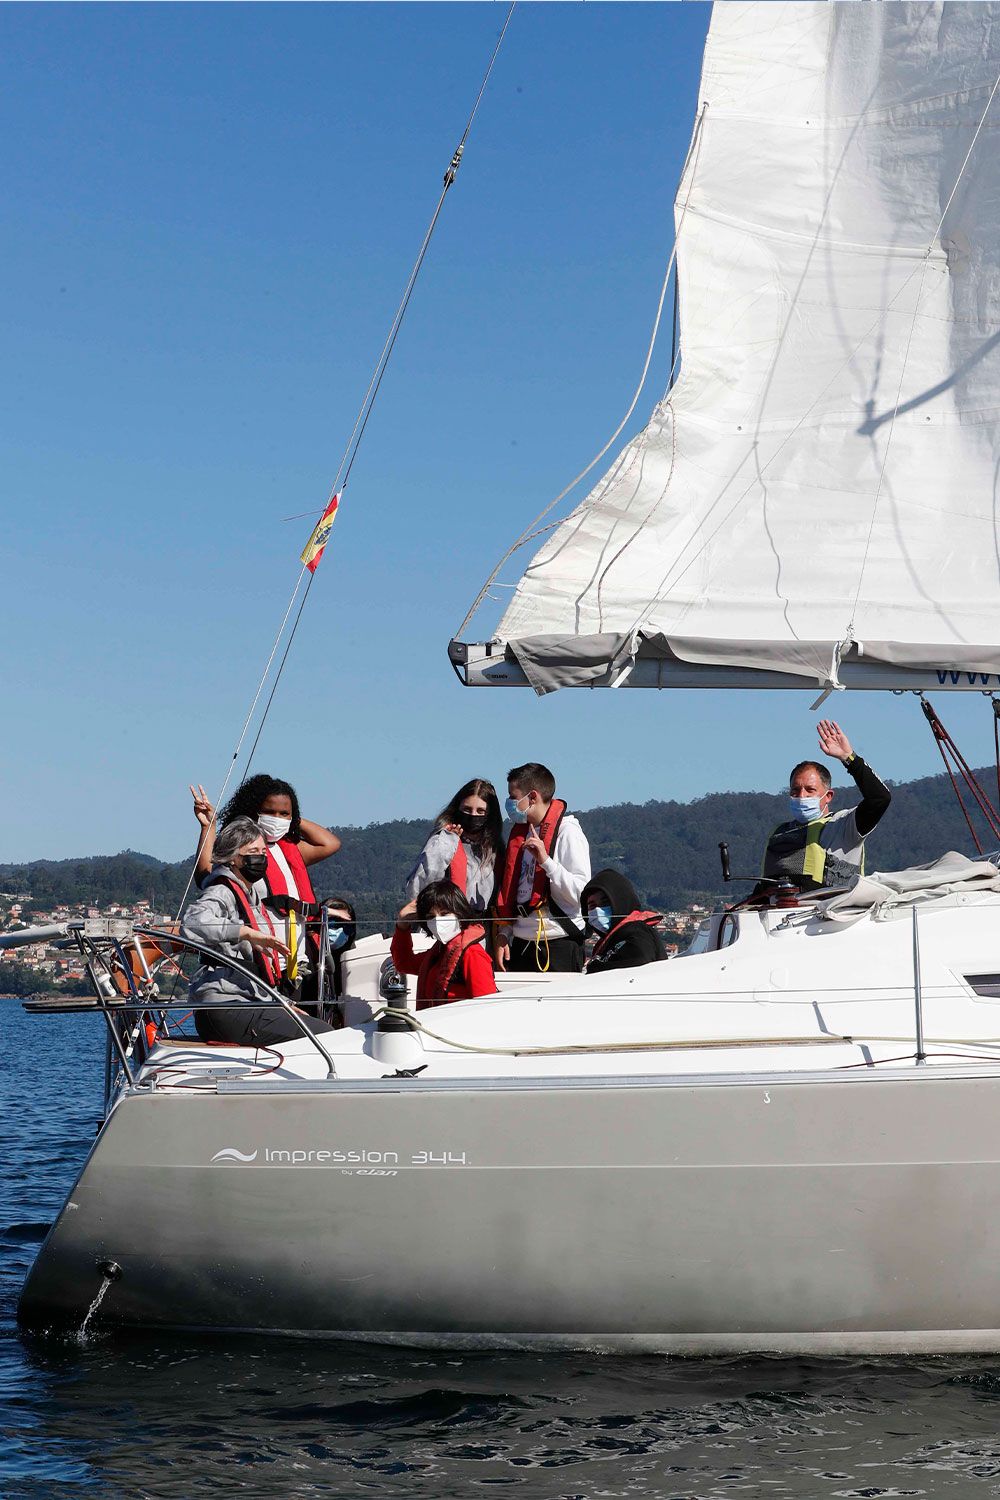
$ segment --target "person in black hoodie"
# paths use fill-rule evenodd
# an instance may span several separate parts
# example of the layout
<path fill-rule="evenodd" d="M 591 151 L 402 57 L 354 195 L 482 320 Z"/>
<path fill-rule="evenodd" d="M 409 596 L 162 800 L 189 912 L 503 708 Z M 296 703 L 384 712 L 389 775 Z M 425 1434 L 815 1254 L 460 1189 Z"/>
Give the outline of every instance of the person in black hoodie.
<path fill-rule="evenodd" d="M 665 959 L 667 955 L 661 938 L 654 928 L 661 920 L 660 914 L 642 910 L 635 889 L 625 876 L 613 869 L 607 868 L 594 875 L 581 894 L 581 906 L 589 928 L 598 935 L 598 941 L 585 967 L 586 974 L 601 974 L 614 969 L 634 967 Z"/>

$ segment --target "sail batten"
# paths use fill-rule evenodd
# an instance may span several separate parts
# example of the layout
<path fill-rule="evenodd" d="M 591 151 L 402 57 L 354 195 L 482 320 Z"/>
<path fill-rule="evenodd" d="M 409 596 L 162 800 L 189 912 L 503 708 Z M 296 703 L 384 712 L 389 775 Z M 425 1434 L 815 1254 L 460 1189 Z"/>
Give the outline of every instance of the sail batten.
<path fill-rule="evenodd" d="M 682 367 L 679 380 L 581 504 L 542 540 L 493 636 L 536 690 L 623 682 L 638 661 L 656 658 L 824 683 L 848 660 L 914 671 L 998 672 L 1000 663 L 1000 160 L 995 146 L 1000 120 L 1000 4 L 717 5 L 706 48 L 698 125 L 676 200 Z"/>

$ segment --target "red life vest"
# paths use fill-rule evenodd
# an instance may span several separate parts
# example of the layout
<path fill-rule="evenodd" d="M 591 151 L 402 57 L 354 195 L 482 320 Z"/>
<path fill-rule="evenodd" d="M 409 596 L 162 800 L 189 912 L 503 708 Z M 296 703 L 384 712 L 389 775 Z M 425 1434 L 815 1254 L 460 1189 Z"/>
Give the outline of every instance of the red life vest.
<path fill-rule="evenodd" d="M 460 836 L 457 847 L 448 868 L 447 875 L 451 881 L 461 892 L 463 896 L 467 895 L 468 858 Z"/>
<path fill-rule="evenodd" d="M 637 911 L 628 914 L 616 923 L 595 945 L 591 954 L 590 961 L 600 956 L 614 937 L 626 926 L 631 923 L 638 922 L 646 924 L 653 927 L 659 924 L 662 919 L 660 913 L 647 911 Z"/>
<path fill-rule="evenodd" d="M 274 844 L 267 844 L 267 867 L 264 877 L 267 890 L 262 903 L 283 918 L 287 917 L 290 903 L 294 903 L 304 918 L 315 917 L 319 910 L 316 896 L 304 861 L 296 843 L 284 838 Z M 319 942 L 317 933 L 306 924 L 306 944 L 311 953 L 314 967 L 319 955 Z M 280 849 L 291 876 L 291 881 L 274 853 L 275 848 Z"/>
<path fill-rule="evenodd" d="M 438 943 L 422 956 L 417 988 L 417 1008 L 428 1008 L 461 997 L 448 993 L 457 972 L 463 963 L 466 951 L 481 941 L 485 935 L 485 929 L 479 925 L 469 925 L 446 945 Z"/>
<path fill-rule="evenodd" d="M 282 839 L 275 845 L 267 844 L 267 867 L 264 878 L 269 896 L 290 898 L 302 902 L 316 903 L 316 896 L 304 861 L 297 844 L 287 839 Z M 276 847 L 280 849 L 292 877 L 291 883 L 273 851 Z"/>
<path fill-rule="evenodd" d="M 551 856 L 560 824 L 567 810 L 566 802 L 554 798 L 541 825 L 535 830 L 526 823 L 518 823 L 513 827 L 507 843 L 497 906 L 498 914 L 504 921 L 511 921 L 519 915 L 525 915 L 550 899 L 549 881 L 540 863 L 536 861 L 532 888 L 529 900 L 523 908 L 518 905 L 517 898 L 525 840 L 532 831 L 541 839 L 547 857 Z"/>
<path fill-rule="evenodd" d="M 234 895 L 245 925 L 257 931 L 273 935 L 265 914 L 263 924 L 248 894 L 239 881 L 219 870 L 205 882 L 203 889 L 214 884 L 225 884 Z M 279 988 L 282 977 L 282 972 L 277 953 L 253 948 L 254 964 L 263 980 L 273 988 Z"/>

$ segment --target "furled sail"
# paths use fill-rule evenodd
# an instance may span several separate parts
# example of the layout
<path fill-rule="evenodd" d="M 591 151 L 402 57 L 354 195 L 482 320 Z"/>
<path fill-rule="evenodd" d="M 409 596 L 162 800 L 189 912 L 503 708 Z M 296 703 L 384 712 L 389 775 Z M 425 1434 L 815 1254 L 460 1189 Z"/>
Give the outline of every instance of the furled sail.
<path fill-rule="evenodd" d="M 999 683 L 1000 647 L 1000 150 L 1000 4 L 729 3 L 715 6 L 705 54 L 698 120 L 676 205 L 682 363 L 680 379 L 585 500 L 553 531 L 530 562 L 488 648 L 452 642 L 451 659 L 470 682 L 527 680 L 539 693 L 567 685 L 760 683 L 907 686 L 952 677 L 980 687 Z"/>

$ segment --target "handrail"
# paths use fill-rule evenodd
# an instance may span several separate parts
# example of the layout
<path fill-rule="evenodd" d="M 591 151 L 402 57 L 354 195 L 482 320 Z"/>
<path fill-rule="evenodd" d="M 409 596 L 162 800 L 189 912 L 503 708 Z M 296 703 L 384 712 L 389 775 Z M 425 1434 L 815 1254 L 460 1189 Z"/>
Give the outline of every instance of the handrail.
<path fill-rule="evenodd" d="M 133 923 L 123 919 L 101 918 L 69 921 L 58 925 L 24 930 L 0 936 L 0 950 L 6 947 L 22 947 L 48 942 L 57 937 L 73 938 L 84 955 L 88 956 L 87 971 L 100 1009 L 109 1028 L 119 1063 L 130 1085 L 134 1084 L 134 1077 L 120 1037 L 113 1023 L 113 1017 L 129 1011 L 190 1009 L 192 1003 L 189 996 L 178 1002 L 157 998 L 154 1007 L 139 990 L 123 945 L 130 938 L 148 938 L 174 949 L 179 947 L 248 978 L 262 1004 L 280 1007 L 290 1018 L 296 1030 L 314 1046 L 326 1064 L 328 1077 L 336 1077 L 335 1061 L 317 1035 L 306 1026 L 296 1009 L 286 998 L 261 979 L 258 973 L 237 960 L 229 959 L 211 947 L 179 933 Z M 107 972 L 107 950 L 97 946 L 101 939 L 109 943 L 131 992 L 112 1003 L 96 977 L 95 962 L 100 962 Z M 234 1009 L 247 1003 L 238 1001 L 209 1001 L 196 1004 L 197 1009 Z M 148 976 L 149 971 L 143 956 L 140 961 Z"/>
<path fill-rule="evenodd" d="M 177 933 L 152 928 L 136 926 L 132 929 L 136 935 L 158 939 L 175 946 L 179 943 L 190 950 L 244 976 L 273 1003 L 281 1007 L 289 1016 L 301 1034 L 313 1044 L 327 1064 L 327 1077 L 336 1077 L 336 1069 L 334 1060 L 316 1034 L 305 1025 L 296 1009 L 286 998 L 263 981 L 257 973 L 240 962 L 226 958 L 210 947 Z M 205 1004 L 197 1004 L 197 1009 L 231 1008 L 226 1001 L 222 1007 L 218 1007 L 218 1001 Z M 183 1004 L 190 1008 L 191 1002 L 188 998 Z M 157 1008 L 174 1008 L 158 1004 Z M 132 984 L 131 970 L 126 966 Z M 245 1004 L 237 1000 L 236 1005 Z"/>

